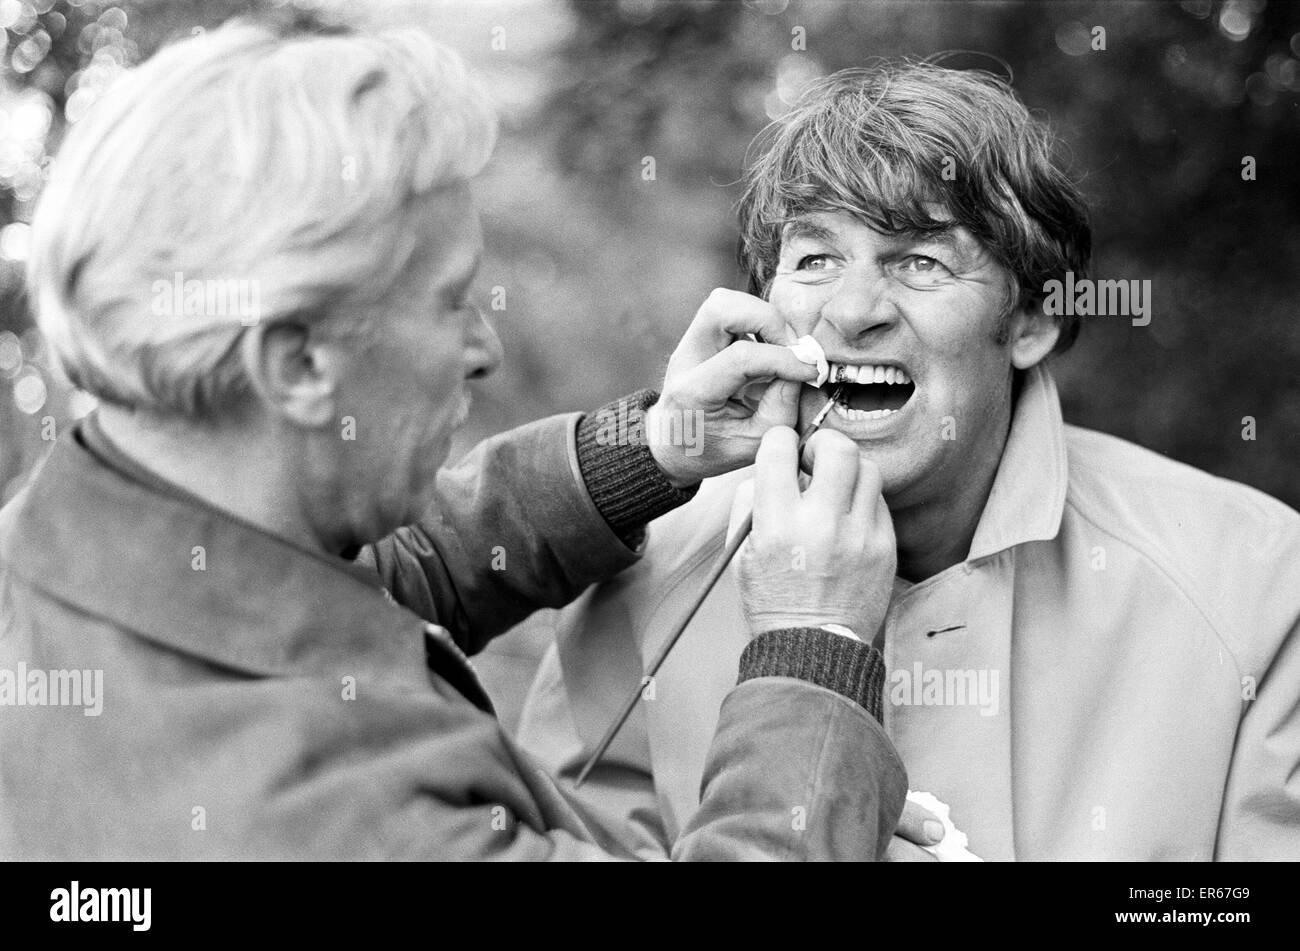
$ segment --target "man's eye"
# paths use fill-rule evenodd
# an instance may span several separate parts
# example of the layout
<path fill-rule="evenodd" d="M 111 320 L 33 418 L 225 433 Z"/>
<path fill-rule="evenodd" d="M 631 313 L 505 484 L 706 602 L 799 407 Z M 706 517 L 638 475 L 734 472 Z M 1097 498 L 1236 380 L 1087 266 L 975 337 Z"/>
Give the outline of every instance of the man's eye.
<path fill-rule="evenodd" d="M 822 270 L 826 269 L 830 262 L 830 256 L 826 254 L 814 254 L 802 257 L 798 262 L 796 266 L 796 270 Z"/>
<path fill-rule="evenodd" d="M 897 272 L 903 280 L 922 285 L 939 283 L 952 272 L 941 262 L 931 257 L 913 254 L 905 256 L 897 262 Z"/>
<path fill-rule="evenodd" d="M 919 273 L 930 273 L 939 271 L 944 269 L 943 265 L 935 259 L 921 255 L 910 255 L 901 262 L 904 269 L 913 271 Z"/>

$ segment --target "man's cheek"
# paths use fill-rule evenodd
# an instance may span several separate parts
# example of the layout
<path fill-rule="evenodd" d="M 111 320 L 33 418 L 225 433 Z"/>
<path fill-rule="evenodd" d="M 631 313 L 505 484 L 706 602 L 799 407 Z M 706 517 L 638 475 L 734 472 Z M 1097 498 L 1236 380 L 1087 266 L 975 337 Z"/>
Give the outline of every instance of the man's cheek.
<path fill-rule="evenodd" d="M 798 284 L 791 283 L 774 287 L 769 299 L 783 320 L 800 334 L 811 333 L 816 324 L 826 296 L 825 291 L 815 288 L 811 288 Z"/>

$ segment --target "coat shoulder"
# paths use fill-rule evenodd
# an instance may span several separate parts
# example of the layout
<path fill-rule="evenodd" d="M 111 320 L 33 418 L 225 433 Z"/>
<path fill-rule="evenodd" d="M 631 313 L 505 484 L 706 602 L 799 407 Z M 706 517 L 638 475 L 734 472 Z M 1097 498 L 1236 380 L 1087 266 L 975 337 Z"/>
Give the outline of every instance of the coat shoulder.
<path fill-rule="evenodd" d="M 1286 635 L 1300 613 L 1300 515 L 1282 502 L 1258 490 L 1165 457 L 1120 438 L 1073 426 L 1066 426 L 1070 484 L 1066 499 L 1067 519 L 1072 514 L 1101 536 L 1107 536 L 1134 549 L 1208 615 L 1232 648 L 1251 652 Z"/>
<path fill-rule="evenodd" d="M 1068 500 L 1123 532 L 1124 525 L 1132 534 L 1163 529 L 1167 537 L 1178 540 L 1184 532 L 1195 533 L 1198 523 L 1228 539 L 1243 541 L 1253 534 L 1300 537 L 1300 513 L 1261 491 L 1174 460 L 1117 437 L 1079 427 L 1066 426 L 1070 479 Z M 1126 513 L 1135 517 L 1121 519 Z"/>

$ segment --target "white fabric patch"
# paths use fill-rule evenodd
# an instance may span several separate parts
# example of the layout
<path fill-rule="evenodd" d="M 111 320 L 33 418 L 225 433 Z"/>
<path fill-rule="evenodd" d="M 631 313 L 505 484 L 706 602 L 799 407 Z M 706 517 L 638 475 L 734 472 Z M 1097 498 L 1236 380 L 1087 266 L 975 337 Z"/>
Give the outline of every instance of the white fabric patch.
<path fill-rule="evenodd" d="M 829 365 L 823 349 L 816 339 L 809 335 L 798 338 L 796 343 L 788 347 L 796 357 L 803 363 L 817 367 L 818 376 L 813 385 L 819 387 L 823 385 L 829 376 Z"/>
<path fill-rule="evenodd" d="M 956 828 L 950 817 L 950 808 L 930 793 L 909 791 L 906 798 L 935 814 L 944 826 L 945 834 L 941 842 L 934 846 L 921 846 L 927 851 L 931 852 L 941 862 L 982 862 L 983 860 L 969 851 L 967 847 L 969 843 L 967 835 Z"/>

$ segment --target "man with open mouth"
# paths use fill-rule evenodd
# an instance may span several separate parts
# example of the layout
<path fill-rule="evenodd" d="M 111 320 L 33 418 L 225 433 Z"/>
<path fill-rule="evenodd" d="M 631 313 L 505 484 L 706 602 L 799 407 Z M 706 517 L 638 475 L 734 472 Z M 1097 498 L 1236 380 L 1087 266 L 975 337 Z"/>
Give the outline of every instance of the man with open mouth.
<path fill-rule="evenodd" d="M 747 171 L 741 211 L 741 252 L 752 293 L 713 293 L 705 307 L 768 308 L 821 346 L 830 372 L 822 387 L 804 386 L 801 415 L 806 421 L 836 393 L 826 425 L 847 434 L 878 467 L 897 539 L 898 570 L 890 606 L 879 629 L 854 632 L 882 649 L 889 672 L 883 723 L 904 759 L 912 788 L 935 795 L 984 860 L 1300 858 L 1300 652 L 1294 636 L 1300 611 L 1300 516 L 1271 497 L 1165 459 L 1117 438 L 1064 425 L 1048 359 L 1074 342 L 1079 318 L 1044 314 L 1045 282 L 1087 270 L 1092 236 L 1083 197 L 1052 157 L 1052 141 L 1006 84 L 989 76 L 923 64 L 891 64 L 821 80 L 765 134 Z M 519 738 L 562 774 L 580 769 L 615 713 L 630 671 L 642 670 L 681 619 L 749 496 L 743 471 L 707 481 L 693 502 L 651 524 L 649 551 L 634 569 L 553 616 L 557 643 L 542 662 Z M 581 792 L 645 854 L 661 849 L 696 811 L 707 744 L 744 639 L 742 584 L 726 574 L 696 614 L 621 736 Z M 930 811 L 909 803 L 889 851 L 890 858 L 927 860 L 943 829 Z"/>
<path fill-rule="evenodd" d="M 906 774 L 879 722 L 884 665 L 875 647 L 833 628 L 875 627 L 887 608 L 895 547 L 875 468 L 842 433 L 795 434 L 799 385 L 817 375 L 786 346 L 796 336 L 771 310 L 703 313 L 684 333 L 664 397 L 644 389 L 610 411 L 691 414 L 709 434 L 701 447 L 601 435 L 602 412 L 554 416 L 491 438 L 453 466 L 444 465 L 474 384 L 501 364 L 501 343 L 472 299 L 484 241 L 471 183 L 493 150 L 496 114 L 457 56 L 419 29 L 379 32 L 305 26 L 239 21 L 177 41 L 123 76 L 63 140 L 33 222 L 29 282 L 40 328 L 70 380 L 99 399 L 97 409 L 62 433 L 36 475 L 0 512 L 0 851 L 7 860 L 439 859 L 594 860 L 629 858 L 507 734 L 467 658 L 540 606 L 558 606 L 638 560 L 646 521 L 688 500 L 700 479 L 754 463 L 759 487 L 748 564 L 753 641 L 716 735 L 713 790 L 672 851 L 673 859 L 879 859 L 907 796 Z M 797 544 L 813 565 L 857 565 L 812 593 L 783 556 Z M 245 282 L 262 306 L 238 311 L 207 303 L 205 289 Z M 93 705 L 67 685 L 83 670 L 96 686 Z M 734 393 L 764 389 L 752 412 L 735 412 Z M 814 474 L 800 489 L 800 447 Z"/>

